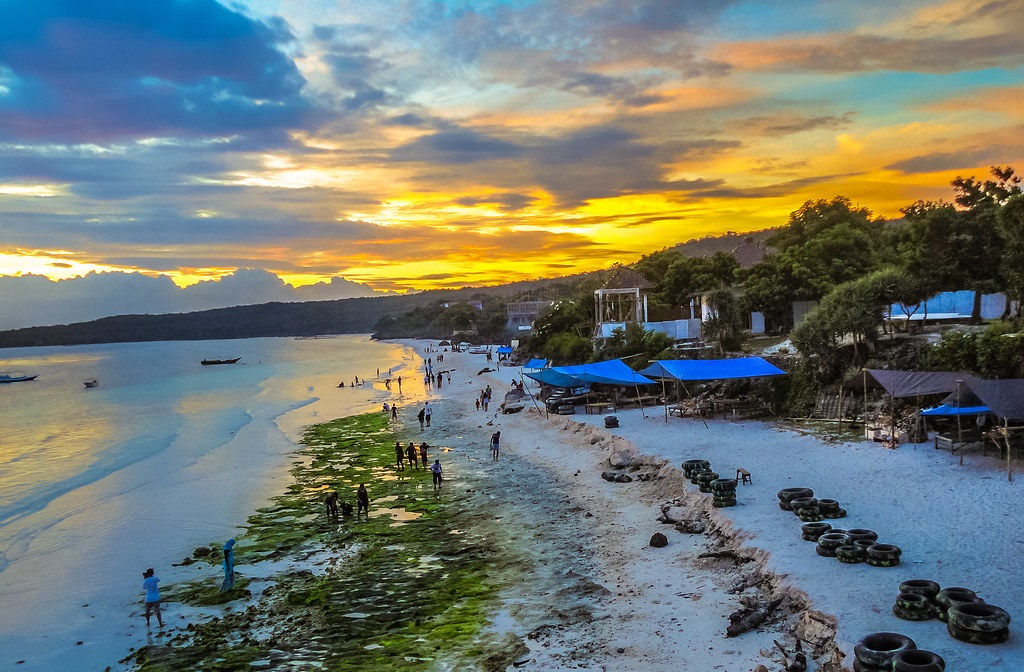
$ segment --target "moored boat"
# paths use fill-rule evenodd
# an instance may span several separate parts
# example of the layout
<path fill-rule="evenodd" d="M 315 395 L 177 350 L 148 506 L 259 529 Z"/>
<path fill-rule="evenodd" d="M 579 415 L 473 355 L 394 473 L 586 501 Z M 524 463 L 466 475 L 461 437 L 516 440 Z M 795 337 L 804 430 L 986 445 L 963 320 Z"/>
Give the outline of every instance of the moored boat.
<path fill-rule="evenodd" d="M 5 372 L 0 374 L 0 383 L 22 382 L 35 380 L 38 374 L 30 376 L 22 372 Z"/>
<path fill-rule="evenodd" d="M 88 380 L 84 381 L 84 386 L 87 388 L 93 388 L 98 386 L 98 380 L 96 379 L 90 379 L 92 380 Z"/>
<path fill-rule="evenodd" d="M 234 364 L 240 361 L 241 357 L 230 359 L 202 359 L 201 364 L 205 366 L 212 365 L 230 364 Z"/>

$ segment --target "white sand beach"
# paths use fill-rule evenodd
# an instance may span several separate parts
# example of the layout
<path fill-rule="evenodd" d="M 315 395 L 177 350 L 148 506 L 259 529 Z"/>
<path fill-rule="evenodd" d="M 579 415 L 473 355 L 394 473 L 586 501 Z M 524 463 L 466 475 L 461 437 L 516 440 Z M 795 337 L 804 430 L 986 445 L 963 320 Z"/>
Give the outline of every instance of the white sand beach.
<path fill-rule="evenodd" d="M 479 453 L 486 453 L 486 438 L 497 428 L 503 433 L 500 461 L 492 465 L 495 488 L 504 483 L 522 493 L 520 510 L 501 513 L 529 518 L 539 507 L 533 503 L 531 480 L 550 479 L 557 483 L 559 516 L 533 523 L 562 542 L 563 556 L 549 559 L 567 573 L 586 572 L 598 608 L 589 622 L 540 628 L 525 640 L 530 648 L 517 669 L 679 670 L 752 670 L 761 663 L 770 670 L 783 669 L 781 653 L 773 646 L 775 638 L 791 649 L 796 635 L 815 647 L 807 669 L 851 669 L 854 643 L 869 633 L 888 631 L 909 635 L 920 648 L 938 653 L 952 670 L 1024 669 L 1024 641 L 1013 622 L 1009 641 L 986 647 L 953 640 L 940 620 L 913 622 L 897 618 L 891 611 L 901 581 L 918 578 L 973 589 L 987 602 L 1003 607 L 1017 620 L 1016 606 L 1024 601 L 1017 560 L 1024 538 L 1017 515 L 1022 480 L 1007 480 L 1005 461 L 968 451 L 965 460 L 927 444 L 908 444 L 891 451 L 874 442 L 831 443 L 762 421 L 666 419 L 663 407 L 616 412 L 621 428 L 605 430 L 601 415 L 549 416 L 532 408 L 516 414 L 484 413 L 472 406 L 474 392 L 489 383 L 500 400 L 518 369 L 504 369 L 476 376 L 484 357 L 455 353 L 444 360 L 465 374 L 444 392 L 443 411 L 477 424 Z M 831 522 L 836 529 L 867 528 L 903 550 L 901 565 L 890 568 L 845 563 L 816 555 L 813 543 L 800 539 L 800 519 L 778 507 L 777 491 L 791 487 L 811 487 L 817 496 L 838 499 L 849 515 Z M 718 509 L 681 474 L 680 463 L 688 459 L 705 459 L 725 478 L 741 467 L 752 473 L 752 484 L 738 486 L 738 506 Z M 744 598 L 761 601 L 778 595 L 787 598 L 763 626 L 730 639 L 725 637 L 729 614 L 740 609 Z M 633 465 L 649 463 L 634 472 L 656 474 L 655 480 L 612 483 L 600 478 L 610 456 L 623 451 L 634 453 Z M 669 501 L 687 508 L 686 517 L 706 519 L 708 533 L 687 535 L 657 521 Z M 754 560 L 739 565 L 730 559 L 698 558 L 701 552 L 733 550 Z M 514 600 L 548 604 L 554 612 L 565 608 L 543 592 Z M 648 542 L 656 531 L 668 535 L 668 547 L 652 548 Z M 526 634 L 513 615 L 494 624 Z"/>
<path fill-rule="evenodd" d="M 960 459 L 927 443 L 888 450 L 873 442 L 831 443 L 762 421 L 666 419 L 662 407 L 615 412 L 621 427 L 605 430 L 602 415 L 546 416 L 531 404 L 517 414 L 477 411 L 473 399 L 489 383 L 498 404 L 518 368 L 476 374 L 488 365 L 480 354 L 445 353 L 444 368 L 453 369 L 452 383 L 431 392 L 435 418 L 424 439 L 451 447 L 444 455 L 446 487 L 494 502 L 486 512 L 531 560 L 534 569 L 505 594 L 487 632 L 523 641 L 525 648 L 508 670 L 726 670 L 784 669 L 775 639 L 791 650 L 797 636 L 806 642 L 810 671 L 852 669 L 854 643 L 868 633 L 889 631 L 907 634 L 922 648 L 941 654 L 950 670 L 1024 669 L 1024 639 L 1019 635 L 1017 605 L 1024 601 L 1017 563 L 1024 536 L 1016 516 L 1021 480 L 1007 481 L 1005 463 L 975 451 Z M 22 664 L 9 637 L 0 642 L 3 670 L 132 669 L 116 663 L 131 649 L 151 640 L 138 610 L 112 620 L 109 615 L 133 610 L 138 580 L 127 569 L 154 563 L 165 585 L 189 578 L 196 568 L 169 567 L 193 549 L 148 546 L 145 558 L 126 541 L 124 563 L 88 563 L 92 584 L 123 589 L 74 597 L 80 616 L 71 624 L 51 624 L 52 655 L 42 652 Z M 909 622 L 891 612 L 901 580 L 922 579 L 973 589 L 988 602 L 1006 608 L 1014 618 L 1008 642 L 988 647 L 954 641 L 940 621 Z M 867 528 L 903 550 L 901 565 L 891 568 L 844 564 L 816 555 L 813 543 L 801 540 L 799 518 L 777 506 L 779 489 L 811 487 L 817 496 L 838 499 L 849 514 L 833 526 Z M 752 483 L 738 486 L 738 506 L 719 509 L 680 473 L 682 460 L 706 459 L 724 478 L 742 467 L 752 474 Z M 187 475 L 203 478 L 203 463 L 181 472 L 173 502 L 169 488 L 154 491 L 154 503 L 143 511 L 125 511 L 125 523 L 159 519 L 156 511 L 169 505 L 201 521 L 204 502 L 188 501 Z M 747 604 L 785 598 L 762 626 L 727 639 L 728 616 Z M 189 535 L 197 543 L 229 534 L 247 513 L 224 499 L 215 530 L 199 527 Z M 285 434 L 297 441 L 302 424 L 330 420 L 335 409 L 327 402 L 305 406 L 289 416 Z M 283 473 L 269 482 L 240 481 L 237 489 L 270 494 L 285 482 L 286 446 L 278 446 L 261 460 L 279 462 Z M 705 521 L 705 533 L 685 534 L 658 520 L 670 505 L 674 516 Z M 211 614 L 177 606 L 168 614 L 174 631 Z M 611 458 L 621 461 L 633 482 L 616 484 L 601 478 Z M 491 462 L 486 442 L 495 430 L 503 432 L 499 461 Z M 649 542 L 656 531 L 667 535 L 668 546 L 654 549 Z M 408 391 L 407 411 L 422 397 L 422 389 Z M 423 342 L 409 341 L 409 353 L 422 352 Z M 415 425 L 411 411 L 403 416 L 405 430 Z M 407 354 L 405 365 L 413 370 L 416 357 Z M 242 452 L 247 437 L 237 438 Z"/>

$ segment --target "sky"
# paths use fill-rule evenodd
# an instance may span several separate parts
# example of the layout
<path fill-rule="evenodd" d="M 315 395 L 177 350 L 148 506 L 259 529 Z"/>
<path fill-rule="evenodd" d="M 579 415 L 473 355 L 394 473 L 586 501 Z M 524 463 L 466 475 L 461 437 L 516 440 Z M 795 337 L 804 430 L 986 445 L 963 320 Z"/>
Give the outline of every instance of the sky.
<path fill-rule="evenodd" d="M 500 283 L 600 269 L 694 238 L 782 226 L 805 201 L 843 196 L 885 218 L 917 200 L 951 200 L 954 177 L 986 177 L 989 165 L 1024 165 L 1024 3 L 1014 0 L 547 0 L 240 0 L 0 0 L 0 328 L 76 321 L 80 315 L 162 312 L 275 300 L 303 300 Z"/>

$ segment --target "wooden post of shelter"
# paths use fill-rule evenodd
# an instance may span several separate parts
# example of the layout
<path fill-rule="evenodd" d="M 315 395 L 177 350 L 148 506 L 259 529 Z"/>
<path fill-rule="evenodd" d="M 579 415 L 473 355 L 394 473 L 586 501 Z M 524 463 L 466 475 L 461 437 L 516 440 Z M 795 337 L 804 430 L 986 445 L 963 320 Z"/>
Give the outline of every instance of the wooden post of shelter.
<path fill-rule="evenodd" d="M 1012 474 L 1011 467 L 1012 453 L 1009 438 L 1009 433 L 1008 418 L 1004 418 L 1004 443 L 1006 447 L 1007 455 L 1007 471 L 1008 481 L 1012 481 Z"/>
<path fill-rule="evenodd" d="M 963 466 L 963 456 L 964 452 L 962 438 L 962 426 L 960 412 L 960 396 L 962 381 L 957 379 L 956 395 L 957 415 L 957 421 L 958 439 L 957 439 L 960 455 L 959 463 Z"/>

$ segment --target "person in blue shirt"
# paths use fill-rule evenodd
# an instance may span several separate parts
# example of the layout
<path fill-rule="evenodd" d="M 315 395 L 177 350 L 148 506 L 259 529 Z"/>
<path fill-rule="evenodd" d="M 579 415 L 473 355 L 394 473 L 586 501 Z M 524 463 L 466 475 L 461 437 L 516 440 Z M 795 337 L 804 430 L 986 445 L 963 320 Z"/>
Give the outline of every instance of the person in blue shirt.
<path fill-rule="evenodd" d="M 221 590 L 224 592 L 231 590 L 233 588 L 235 579 L 234 572 L 234 552 L 233 548 L 236 542 L 234 538 L 230 538 L 225 544 L 223 548 L 224 562 L 223 560 L 224 572 L 224 578 Z"/>
<path fill-rule="evenodd" d="M 143 584 L 143 588 L 145 592 L 145 617 L 148 628 L 150 625 L 151 613 L 155 612 L 156 617 L 160 628 L 164 627 L 161 614 L 159 590 L 158 584 L 159 580 L 155 575 L 154 568 L 148 568 L 143 574 L 144 579 Z"/>

